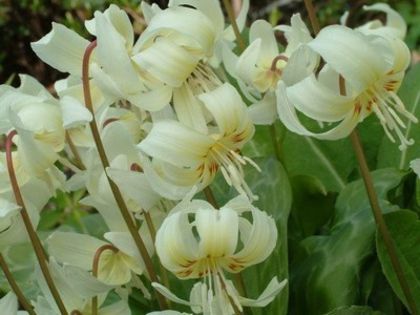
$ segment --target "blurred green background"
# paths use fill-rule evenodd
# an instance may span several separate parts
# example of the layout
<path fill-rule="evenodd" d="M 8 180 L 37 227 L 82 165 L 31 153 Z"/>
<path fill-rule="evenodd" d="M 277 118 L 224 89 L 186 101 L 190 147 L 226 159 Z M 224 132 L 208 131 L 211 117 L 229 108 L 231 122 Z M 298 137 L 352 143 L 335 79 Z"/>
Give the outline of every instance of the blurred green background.
<path fill-rule="evenodd" d="M 0 0 L 0 83 L 10 80 L 15 84 L 19 83 L 15 77 L 17 73 L 27 73 L 34 76 L 47 86 L 63 76 L 41 62 L 30 49 L 30 42 L 37 40 L 50 31 L 52 21 L 65 24 L 83 35 L 88 36 L 84 29 L 83 21 L 91 18 L 95 10 L 104 10 L 109 4 L 114 3 L 126 9 L 133 21 L 138 34 L 144 28 L 144 24 L 139 7 L 141 0 L 120 0 L 116 1 L 102 0 L 66 0 L 62 1 L 56 0 Z M 251 8 L 249 14 L 250 21 L 260 18 L 267 18 L 273 23 L 289 23 L 290 16 L 294 13 L 299 12 L 306 17 L 303 0 L 251 0 Z M 352 16 L 351 24 L 358 25 L 373 17 L 384 18 L 380 14 L 370 13 L 363 13 L 358 9 L 364 5 L 374 3 L 379 1 L 366 1 L 361 0 L 351 1 L 337 0 L 331 1 L 320 1 L 314 0 L 315 5 L 318 11 L 318 15 L 323 25 L 337 23 L 342 13 L 347 10 L 358 12 Z M 407 0 L 399 1 L 391 0 L 386 2 L 399 11 L 405 18 L 409 26 L 407 41 L 408 45 L 414 50 L 418 50 L 420 43 L 420 0 Z M 163 7 L 167 4 L 166 0 L 153 1 Z"/>

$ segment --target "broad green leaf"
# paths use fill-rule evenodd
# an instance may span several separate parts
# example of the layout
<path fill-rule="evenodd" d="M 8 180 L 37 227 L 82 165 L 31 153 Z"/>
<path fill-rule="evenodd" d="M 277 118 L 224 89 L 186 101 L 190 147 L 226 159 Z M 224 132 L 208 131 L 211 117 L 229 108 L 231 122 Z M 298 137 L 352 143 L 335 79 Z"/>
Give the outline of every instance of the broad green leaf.
<path fill-rule="evenodd" d="M 291 189 L 287 175 L 281 164 L 273 157 L 267 158 L 258 158 L 254 159 L 261 169 L 261 173 L 251 167 L 247 167 L 245 171 L 247 182 L 254 193 L 259 196 L 259 200 L 254 203 L 256 206 L 272 215 L 276 219 L 279 234 L 276 248 L 270 257 L 264 262 L 256 266 L 247 269 L 242 273 L 246 286 L 247 296 L 251 298 L 257 298 L 275 275 L 280 281 L 288 277 L 287 223 L 292 201 L 292 194 Z M 271 314 L 282 315 L 287 314 L 288 296 L 288 290 L 284 289 L 281 293 L 270 305 L 263 309 L 253 308 L 253 315 Z M 219 180 L 217 184 L 212 185 L 213 190 L 219 203 L 222 204 L 237 194 L 232 189 L 229 191 L 223 182 Z"/>
<path fill-rule="evenodd" d="M 294 199 L 289 221 L 289 239 L 292 238 L 296 240 L 300 240 L 311 235 L 319 233 L 323 226 L 327 224 L 333 214 L 334 210 L 335 194 L 327 192 L 325 187 L 317 178 L 310 176 L 299 175 L 291 178 L 291 182 L 293 191 L 293 201 Z"/>
<path fill-rule="evenodd" d="M 385 214 L 385 220 L 396 247 L 397 253 L 399 259 L 411 292 L 416 304 L 418 312 L 420 309 L 420 247 L 420 222 L 416 213 L 406 210 L 403 210 L 392 213 Z M 383 270 L 390 284 L 394 291 L 404 304 L 408 307 L 407 301 L 402 291 L 392 266 L 382 238 L 377 232 L 377 246 L 378 256 L 382 265 Z"/>
<path fill-rule="evenodd" d="M 347 185 L 337 198 L 335 217 L 331 225 L 331 229 L 323 235 L 312 236 L 305 239 L 300 243 L 300 252 L 291 263 L 292 268 L 291 283 L 292 287 L 291 304 L 294 313 L 303 314 L 323 314 L 339 307 L 355 305 L 359 297 L 359 281 L 362 267 L 368 257 L 373 254 L 374 245 L 375 225 L 363 182 L 359 180 Z M 379 197 L 381 206 L 384 212 L 388 212 L 398 209 L 385 199 L 388 192 L 399 184 L 405 173 L 396 170 L 384 169 L 373 173 L 375 187 Z"/>
<path fill-rule="evenodd" d="M 418 123 L 407 122 L 407 128 L 403 132 L 407 138 L 414 138 L 415 144 L 402 151 L 398 150 L 398 144 L 392 142 L 385 136 L 381 145 L 378 157 L 378 167 L 382 168 L 385 167 L 395 167 L 401 169 L 407 169 L 410 161 L 416 158 L 420 157 L 420 124 Z M 398 94 L 405 105 L 406 109 L 419 119 L 420 117 L 420 64 L 416 64 L 407 74 Z"/>
<path fill-rule="evenodd" d="M 351 307 L 346 307 L 337 309 L 325 315 L 380 315 L 383 313 L 376 311 L 372 310 L 370 307 L 364 306 L 349 306 Z"/>

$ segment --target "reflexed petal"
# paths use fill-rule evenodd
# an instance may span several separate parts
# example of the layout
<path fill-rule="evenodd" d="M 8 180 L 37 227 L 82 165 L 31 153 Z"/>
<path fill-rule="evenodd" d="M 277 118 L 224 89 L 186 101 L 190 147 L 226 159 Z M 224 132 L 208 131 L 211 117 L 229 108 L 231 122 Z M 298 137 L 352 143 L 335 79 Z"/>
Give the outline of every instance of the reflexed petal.
<path fill-rule="evenodd" d="M 97 34 L 97 47 L 95 50 L 98 62 L 102 66 L 104 70 L 117 84 L 123 92 L 127 94 L 134 93 L 139 90 L 139 81 L 138 76 L 128 55 L 125 44 L 125 40 L 117 31 L 102 13 L 96 12 L 95 14 L 95 18 Z"/>
<path fill-rule="evenodd" d="M 287 88 L 287 96 L 297 109 L 309 117 L 316 120 L 327 122 L 333 122 L 343 119 L 347 114 L 353 110 L 354 106 L 353 101 L 351 97 L 338 95 L 338 91 L 334 91 L 321 84 L 316 78 L 314 74 L 294 85 Z"/>
<path fill-rule="evenodd" d="M 211 54 L 215 39 L 215 29 L 213 25 L 206 15 L 195 9 L 178 6 L 163 10 L 155 15 L 135 46 L 134 51 L 152 43 L 157 36 L 162 35 L 177 44 L 184 47 L 188 50 L 201 56 Z"/>
<path fill-rule="evenodd" d="M 133 104 L 141 109 L 151 111 L 158 111 L 168 105 L 172 97 L 172 87 L 165 85 L 160 86 L 162 87 L 155 88 L 149 91 L 141 91 L 136 94 L 126 95 L 127 100 Z"/>
<path fill-rule="evenodd" d="M 248 111 L 250 118 L 254 124 L 261 125 L 269 125 L 274 123 L 278 119 L 276 104 L 276 98 L 274 93 L 267 93 L 262 100 L 258 102 L 253 104 L 249 108 L 248 106 Z"/>
<path fill-rule="evenodd" d="M 307 44 L 322 56 L 325 61 L 340 74 L 341 74 L 348 83 L 359 93 L 374 83 L 386 73 L 388 69 L 387 64 L 380 58 L 378 58 L 378 51 L 368 37 L 356 31 L 341 25 L 332 25 L 324 28 L 313 41 Z"/>
<path fill-rule="evenodd" d="M 159 169 L 155 169 L 154 164 L 151 163 L 149 159 L 145 157 L 141 157 L 141 159 L 143 170 L 150 184 L 154 191 L 161 195 L 161 196 L 170 200 L 181 200 L 191 189 L 191 187 L 179 186 L 169 182 L 167 180 Z"/>
<path fill-rule="evenodd" d="M 258 39 L 261 39 L 261 48 L 259 57 L 262 61 L 270 64 L 273 59 L 277 56 L 279 52 L 277 42 L 274 33 L 273 28 L 271 24 L 264 20 L 258 20 L 253 22 L 250 28 L 250 33 L 249 35 L 251 43 Z"/>
<path fill-rule="evenodd" d="M 153 191 L 147 179 L 146 175 L 142 173 L 119 169 L 113 168 L 108 168 L 107 173 L 110 177 L 118 186 L 125 195 L 136 202 L 142 208 L 147 211 L 151 209 L 161 198 L 158 194 Z"/>
<path fill-rule="evenodd" d="M 87 270 L 92 270 L 93 259 L 96 252 L 100 247 L 107 244 L 107 243 L 89 235 L 70 232 L 65 232 L 55 231 L 47 240 L 48 250 L 50 255 L 56 258 L 59 262 L 68 264 Z"/>
<path fill-rule="evenodd" d="M 257 66 L 262 44 L 262 39 L 256 39 L 249 45 L 237 60 L 236 67 L 232 69 L 237 76 L 246 83 L 251 85 L 258 74 L 261 70 L 256 67 Z"/>
<path fill-rule="evenodd" d="M 284 67 L 281 79 L 285 82 L 288 87 L 295 84 L 307 77 L 314 72 L 319 63 L 319 56 L 312 50 L 306 45 L 302 45 L 294 51 L 290 56 L 288 61 L 285 67 Z M 327 66 L 326 64 L 323 69 Z M 338 79 L 337 84 L 338 86 Z"/>
<path fill-rule="evenodd" d="M 138 145 L 141 150 L 153 157 L 167 162 L 174 165 L 181 166 L 189 166 L 194 167 L 198 165 L 203 159 L 207 155 L 208 151 L 213 144 L 214 140 L 191 129 L 186 127 L 179 122 L 167 120 L 156 122 L 148 136 Z"/>
<path fill-rule="evenodd" d="M 203 110 L 203 106 L 191 90 L 191 89 L 187 83 L 185 83 L 179 88 L 174 90 L 173 101 L 176 114 L 179 121 L 183 124 L 196 130 L 201 133 L 206 134 L 208 133 L 207 125 Z"/>
<path fill-rule="evenodd" d="M 147 24 L 149 24 L 154 15 L 162 11 L 156 3 L 154 3 L 151 5 L 144 1 L 142 1 L 141 4 L 141 12 L 142 12 L 144 17 Z"/>
<path fill-rule="evenodd" d="M 285 55 L 289 56 L 297 49 L 303 44 L 310 42 L 313 39 L 306 25 L 302 20 L 300 14 L 294 14 L 291 18 L 290 26 L 288 25 L 280 25 L 274 28 L 275 30 L 279 30 L 284 32 L 284 36 L 286 37 L 288 45 L 286 46 Z"/>
<path fill-rule="evenodd" d="M 191 225 L 188 219 L 188 214 L 181 212 L 177 212 L 166 218 L 157 233 L 155 244 L 157 253 L 163 266 L 181 278 L 187 278 L 193 272 L 191 268 L 198 257 L 198 244 L 193 234 Z"/>
<path fill-rule="evenodd" d="M 198 58 L 190 53 L 186 50 L 165 37 L 161 37 L 156 39 L 152 45 L 139 53 L 132 57 L 132 59 L 141 69 L 150 73 L 160 81 L 173 87 L 180 87 L 182 84 L 192 72 L 198 63 Z"/>
<path fill-rule="evenodd" d="M 249 236 L 244 242 L 244 248 L 232 256 L 234 262 L 238 263 L 244 266 L 248 266 L 260 263 L 266 259 L 272 252 L 277 242 L 277 230 L 275 222 L 273 218 L 269 217 L 266 213 L 254 208 L 252 211 L 252 216 L 253 220 L 251 229 L 249 232 Z M 232 272 L 236 272 L 239 270 L 232 270 Z M 260 245 L 264 243 L 264 247 Z M 228 270 L 230 267 L 226 266 Z"/>
<path fill-rule="evenodd" d="M 152 285 L 157 291 L 170 300 L 176 303 L 183 305 L 190 306 L 189 302 L 180 298 L 179 298 L 168 289 L 159 283 L 153 282 Z M 155 312 L 147 314 L 149 315 L 153 315 L 151 314 L 158 315 L 156 314 L 165 315 L 173 315 L 180 314 L 180 313 L 172 311 L 164 311 L 162 312 Z"/>
<path fill-rule="evenodd" d="M 134 39 L 134 33 L 132 24 L 126 12 L 115 5 L 111 4 L 107 10 L 105 10 L 104 14 L 108 19 L 121 36 L 125 39 L 126 47 L 130 49 L 133 45 Z"/>
<path fill-rule="evenodd" d="M 241 305 L 251 307 L 264 307 L 266 306 L 273 301 L 276 296 L 285 288 L 287 284 L 287 280 L 283 280 L 280 284 L 278 281 L 276 276 L 270 282 L 266 288 L 256 300 L 242 297 L 239 297 L 239 298 Z"/>
<path fill-rule="evenodd" d="M 65 129 L 70 128 L 76 127 L 76 126 L 85 124 L 91 121 L 92 116 L 89 110 L 77 100 L 75 98 L 68 96 L 64 96 L 60 102 L 63 120 L 63 126 Z"/>
<path fill-rule="evenodd" d="M 254 127 L 251 122 L 247 112 L 247 108 L 238 92 L 232 85 L 225 83 L 213 91 L 199 95 L 199 99 L 205 104 L 206 108 L 210 111 L 214 118 L 221 134 L 225 136 L 228 136 L 238 132 L 246 131 L 243 141 L 245 142 L 251 138 L 254 131 Z"/>
<path fill-rule="evenodd" d="M 232 255 L 236 248 L 238 240 L 238 214 L 234 210 L 224 207 L 219 210 L 213 209 L 198 209 L 195 215 L 195 225 L 197 229 L 197 232 L 200 238 L 199 247 L 199 255 L 202 257 L 223 257 Z"/>
<path fill-rule="evenodd" d="M 318 139 L 333 140 L 339 139 L 345 137 L 350 134 L 359 121 L 359 115 L 353 114 L 353 111 L 349 111 L 348 115 L 344 118 L 342 122 L 335 127 L 325 132 L 319 133 L 314 133 L 310 131 L 303 126 L 298 117 L 294 107 L 288 98 L 286 94 L 286 88 L 283 82 L 279 82 L 278 88 L 276 93 L 277 95 L 277 110 L 280 119 L 287 128 L 291 131 L 304 136 L 312 136 L 318 138 Z"/>
<path fill-rule="evenodd" d="M 216 0 L 205 1 L 187 0 L 170 0 L 167 7 L 171 7 L 183 5 L 189 5 L 197 9 L 206 15 L 215 27 L 217 33 L 222 32 L 224 28 L 224 17 L 222 9 L 220 5 L 220 1 Z"/>
<path fill-rule="evenodd" d="M 12 292 L 10 292 L 0 299 L 0 309 L 4 315 L 16 315 L 17 313 L 18 307 L 18 303 L 16 295 Z"/>
<path fill-rule="evenodd" d="M 80 36 L 75 32 L 60 24 L 54 23 L 52 25 L 52 30 L 46 35 L 38 41 L 31 43 L 31 47 L 40 59 L 60 71 L 65 72 L 81 77 L 82 71 L 82 62 L 85 51 L 89 43 L 90 42 Z"/>
<path fill-rule="evenodd" d="M 125 263 L 124 254 L 120 252 L 115 253 L 111 250 L 107 250 L 102 253 L 99 264 L 98 277 L 101 281 L 107 284 L 116 286 L 121 285 L 128 283 L 131 279 L 131 271 Z"/>
<path fill-rule="evenodd" d="M 368 34 L 373 34 L 385 36 L 394 36 L 404 40 L 407 30 L 407 25 L 402 16 L 396 11 L 391 8 L 388 4 L 384 3 L 378 3 L 368 6 L 364 5 L 363 9 L 367 11 L 381 11 L 386 13 L 386 23 L 384 26 L 381 21 L 376 20 L 369 22 L 362 26 L 356 29 L 362 32 Z M 379 21 L 379 27 L 378 24 Z"/>

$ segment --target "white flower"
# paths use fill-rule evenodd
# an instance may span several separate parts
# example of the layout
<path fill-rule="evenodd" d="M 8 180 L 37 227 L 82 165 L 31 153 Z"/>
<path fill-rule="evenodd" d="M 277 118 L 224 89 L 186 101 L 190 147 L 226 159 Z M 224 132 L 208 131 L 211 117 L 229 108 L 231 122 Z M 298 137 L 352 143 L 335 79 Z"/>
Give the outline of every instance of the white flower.
<path fill-rule="evenodd" d="M 99 315 L 130 315 L 131 313 L 127 301 L 120 301 L 104 307 L 101 307 L 105 299 L 106 295 L 113 287 L 104 284 L 90 275 L 86 272 L 78 268 L 70 266 L 61 266 L 52 258 L 49 264 L 49 268 L 55 284 L 59 293 L 68 312 L 78 311 L 82 314 L 90 314 L 91 310 L 91 298 L 99 295 Z M 36 314 L 51 315 L 61 314 L 60 313 L 38 266 L 35 275 L 43 296 L 38 296 L 35 305 L 35 310 Z"/>
<path fill-rule="evenodd" d="M 12 292 L 10 292 L 0 299 L 0 308 L 3 314 L 8 315 L 27 315 L 29 314 L 25 311 L 18 311 L 18 301 L 16 295 Z"/>
<path fill-rule="evenodd" d="M 181 279 L 202 278 L 203 282 L 195 285 L 191 293 L 189 302 L 178 298 L 161 285 L 153 284 L 161 293 L 178 303 L 190 305 L 194 313 L 215 314 L 233 314 L 231 300 L 238 309 L 242 310 L 242 306 L 254 306 L 263 307 L 272 301 L 277 293 L 284 287 L 285 282 L 281 284 L 274 278 L 264 293 L 256 300 L 251 300 L 240 297 L 230 281 L 225 278 L 224 272 L 237 273 L 250 266 L 264 261 L 271 253 L 275 246 L 277 239 L 277 230 L 274 220 L 265 213 L 251 205 L 245 197 L 241 196 L 232 200 L 218 211 L 205 201 L 184 202 L 182 209 L 174 210 L 165 220 L 157 233 L 156 240 L 156 249 L 162 265 Z M 252 220 L 246 218 L 246 213 L 250 213 Z"/>
<path fill-rule="evenodd" d="M 242 166 L 248 162 L 255 165 L 251 160 L 240 155 L 239 151 L 252 137 L 254 133 L 254 127 L 248 116 L 245 105 L 234 87 L 229 84 L 225 84 L 213 91 L 199 96 L 200 100 L 204 103 L 206 108 L 212 115 L 215 123 L 210 126 L 204 125 L 206 132 L 199 132 L 176 121 L 160 121 L 156 122 L 147 137 L 139 144 L 139 148 L 153 158 L 154 167 L 163 178 L 178 187 L 191 187 L 197 184 L 201 189 L 210 184 L 218 170 L 221 170 L 228 184 L 232 186 L 240 192 L 252 197 L 252 193 L 244 180 Z"/>
<path fill-rule="evenodd" d="M 367 11 L 377 11 L 382 12 L 386 14 L 386 21 L 385 25 L 381 20 L 377 19 L 370 21 L 358 27 L 354 29 L 368 35 L 377 35 L 385 37 L 396 37 L 403 40 L 405 36 L 407 31 L 407 27 L 406 23 L 404 19 L 398 12 L 391 8 L 388 4 L 384 3 L 377 3 L 368 6 L 366 5 L 362 8 Z M 349 12 L 346 12 L 341 19 L 340 23 L 344 25 L 347 21 L 348 16 Z"/>
<path fill-rule="evenodd" d="M 77 267 L 87 271 L 91 271 L 95 254 L 100 248 L 111 244 L 88 235 L 81 234 L 70 232 L 63 232 L 55 231 L 47 240 L 49 254 L 62 263 Z M 114 246 L 114 249 L 104 250 L 99 259 L 98 279 L 109 285 L 123 285 L 128 283 L 132 277 L 132 272 L 139 275 L 143 273 L 144 269 L 143 263 L 139 255 L 131 256 L 125 252 Z M 136 246 L 130 244 L 131 248 Z"/>
<path fill-rule="evenodd" d="M 400 149 L 404 149 L 414 141 L 406 138 L 400 129 L 405 128 L 405 124 L 397 113 L 417 123 L 417 118 L 405 109 L 404 105 L 396 93 L 401 83 L 410 60 L 409 50 L 403 42 L 396 38 L 386 38 L 372 35 L 368 36 L 343 26 L 334 25 L 324 28 L 314 40 L 307 45 L 316 52 L 326 61 L 326 65 L 317 78 L 313 73 L 297 83 L 286 86 L 285 82 L 279 82 L 277 93 L 278 101 L 278 111 L 281 121 L 292 131 L 303 135 L 332 140 L 342 138 L 348 135 L 359 122 L 372 113 L 376 114 L 390 140 L 395 141 L 393 134 L 397 136 L 401 142 Z M 336 126 L 327 131 L 319 133 L 311 132 L 301 124 L 295 112 L 295 108 L 310 118 L 323 122 L 332 123 L 339 122 Z M 346 95 L 341 95 L 339 89 L 339 75 L 345 80 Z"/>

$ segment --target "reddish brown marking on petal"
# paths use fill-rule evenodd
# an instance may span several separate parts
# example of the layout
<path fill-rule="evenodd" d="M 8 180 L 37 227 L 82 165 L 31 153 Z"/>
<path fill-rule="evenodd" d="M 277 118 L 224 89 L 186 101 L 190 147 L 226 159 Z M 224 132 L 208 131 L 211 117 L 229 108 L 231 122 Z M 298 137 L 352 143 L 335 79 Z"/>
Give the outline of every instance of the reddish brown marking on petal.
<path fill-rule="evenodd" d="M 143 171 L 142 167 L 138 164 L 137 163 L 133 163 L 132 165 L 131 163 L 130 169 L 131 171 L 138 172 L 142 173 Z"/>

